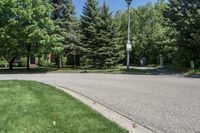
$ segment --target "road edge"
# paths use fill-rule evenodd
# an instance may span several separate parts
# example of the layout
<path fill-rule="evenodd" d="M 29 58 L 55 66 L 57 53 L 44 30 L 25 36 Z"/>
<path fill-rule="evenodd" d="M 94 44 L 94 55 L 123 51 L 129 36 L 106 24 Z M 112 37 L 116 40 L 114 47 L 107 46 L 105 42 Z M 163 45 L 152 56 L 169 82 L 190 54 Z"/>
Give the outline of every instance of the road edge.
<path fill-rule="evenodd" d="M 135 122 L 120 114 L 106 107 L 101 104 L 98 103 L 87 97 L 69 89 L 59 86 L 55 86 L 55 85 L 53 86 L 67 93 L 83 103 L 87 105 L 105 117 L 110 120 L 116 123 L 121 127 L 126 129 L 130 132 L 128 133 L 154 133 L 153 131 Z"/>

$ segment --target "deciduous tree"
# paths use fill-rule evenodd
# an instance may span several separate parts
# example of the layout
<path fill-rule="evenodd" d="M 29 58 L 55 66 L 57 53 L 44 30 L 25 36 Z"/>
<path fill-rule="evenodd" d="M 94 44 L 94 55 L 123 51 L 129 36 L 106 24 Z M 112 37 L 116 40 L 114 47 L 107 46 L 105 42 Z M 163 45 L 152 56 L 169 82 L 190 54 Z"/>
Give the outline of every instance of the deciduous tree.
<path fill-rule="evenodd" d="M 169 0 L 169 1 L 168 5 L 163 13 L 164 17 L 165 17 L 167 22 L 168 22 L 168 26 L 172 27 L 173 28 L 177 31 L 176 36 L 176 45 L 188 53 L 185 54 L 185 56 L 189 55 L 190 60 L 194 60 L 196 63 L 199 62 L 200 58 L 200 12 L 200 1 L 198 0 Z M 182 57 L 184 58 L 188 58 L 189 57 Z"/>

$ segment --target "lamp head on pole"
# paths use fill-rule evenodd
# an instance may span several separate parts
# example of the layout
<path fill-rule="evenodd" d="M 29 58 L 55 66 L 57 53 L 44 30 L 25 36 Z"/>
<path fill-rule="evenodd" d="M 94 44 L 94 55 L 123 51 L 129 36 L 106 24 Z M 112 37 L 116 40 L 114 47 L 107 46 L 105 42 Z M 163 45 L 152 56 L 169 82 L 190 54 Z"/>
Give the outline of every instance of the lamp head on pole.
<path fill-rule="evenodd" d="M 130 6 L 132 1 L 133 0 L 124 0 L 127 2 L 128 6 Z"/>

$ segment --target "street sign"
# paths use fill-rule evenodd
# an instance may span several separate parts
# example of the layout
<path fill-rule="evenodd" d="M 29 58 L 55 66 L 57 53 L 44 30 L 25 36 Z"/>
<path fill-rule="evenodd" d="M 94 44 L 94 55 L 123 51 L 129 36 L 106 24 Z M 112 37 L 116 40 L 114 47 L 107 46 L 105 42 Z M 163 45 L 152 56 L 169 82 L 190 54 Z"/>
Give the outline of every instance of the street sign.
<path fill-rule="evenodd" d="M 129 43 L 127 43 L 126 48 L 126 50 L 130 52 L 131 50 L 132 52 L 132 45 Z"/>

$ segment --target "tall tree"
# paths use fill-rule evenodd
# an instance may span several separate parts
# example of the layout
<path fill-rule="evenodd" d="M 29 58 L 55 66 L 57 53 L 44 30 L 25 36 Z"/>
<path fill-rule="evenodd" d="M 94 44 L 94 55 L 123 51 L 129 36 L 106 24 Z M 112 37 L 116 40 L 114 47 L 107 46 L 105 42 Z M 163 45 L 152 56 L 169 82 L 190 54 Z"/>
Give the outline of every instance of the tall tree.
<path fill-rule="evenodd" d="M 66 9 L 67 0 L 50 0 L 50 4 L 51 3 L 53 7 L 53 11 L 51 13 L 51 17 L 54 22 L 54 23 L 56 26 L 56 30 L 54 34 L 59 38 L 61 39 L 58 39 L 57 45 L 55 45 L 53 53 L 54 54 L 57 56 L 56 59 L 56 63 L 59 69 L 60 67 L 61 69 L 62 65 L 61 59 L 64 53 L 65 46 L 64 43 L 65 38 L 66 34 L 66 29 L 64 27 L 63 22 L 64 16 L 64 12 Z"/>
<path fill-rule="evenodd" d="M 60 47 L 63 47 L 58 51 L 57 51 L 59 63 L 58 62 L 59 69 L 61 66 L 61 55 L 62 57 L 65 53 L 69 53 L 67 54 L 71 55 L 75 56 L 76 53 L 78 53 L 79 47 L 78 47 L 80 42 L 78 32 L 77 33 L 78 24 L 77 20 L 75 16 L 75 10 L 71 0 L 51 0 L 51 4 L 53 5 L 54 9 L 51 15 L 51 17 L 54 21 L 54 22 L 57 26 L 57 34 L 63 37 L 64 39 L 59 43 L 61 44 Z M 74 63 L 75 65 L 75 60 Z"/>
<path fill-rule="evenodd" d="M 4 0 L 0 1 L 0 37 L 0 56 L 2 57 L 8 62 L 10 70 L 14 69 L 13 68 L 13 64 L 16 58 L 21 55 L 21 50 L 19 46 L 19 44 L 17 40 L 17 31 L 13 30 L 13 28 L 15 28 L 16 21 L 15 18 L 16 17 L 15 13 L 12 9 L 16 7 L 16 4 L 14 0 Z"/>
<path fill-rule="evenodd" d="M 125 11 L 118 11 L 115 15 L 113 20 L 117 30 L 117 35 L 118 33 L 116 40 L 117 38 L 117 40 L 116 44 L 119 50 L 118 52 L 120 56 L 120 58 L 119 63 L 124 64 L 127 62 L 125 61 L 126 55 L 126 51 L 127 35 L 127 29 L 128 27 L 127 22 L 128 24 L 127 18 L 127 14 L 123 12 Z"/>
<path fill-rule="evenodd" d="M 81 41 L 82 45 L 85 50 L 85 52 L 81 55 L 83 55 L 82 59 L 84 62 L 84 64 L 89 65 L 93 67 L 96 67 L 96 61 L 97 55 L 96 51 L 97 47 L 96 48 L 97 42 L 97 32 L 96 28 L 98 23 L 99 13 L 98 2 L 95 0 L 87 0 L 83 9 L 83 14 L 81 17 L 81 26 L 80 24 L 81 32 Z"/>
<path fill-rule="evenodd" d="M 157 52 L 151 52 L 156 49 L 154 47 L 152 38 L 155 26 L 155 13 L 153 5 L 150 3 L 149 3 L 145 5 L 138 8 L 139 9 L 132 10 L 133 17 L 133 21 L 132 22 L 135 30 L 132 30 L 133 36 L 133 40 L 135 47 L 133 53 L 134 55 L 135 53 L 136 57 L 139 57 L 138 60 L 145 58 L 147 59 L 148 63 L 152 63 L 154 62 L 153 59 L 156 59 L 156 55 L 153 55 Z"/>
<path fill-rule="evenodd" d="M 160 1 L 159 1 L 155 4 L 149 3 L 143 6 L 141 6 L 135 9 L 131 9 L 131 41 L 133 45 L 133 50 L 131 53 L 131 62 L 135 64 L 139 64 L 141 59 L 146 59 L 148 64 L 156 64 L 160 54 L 169 57 L 172 51 L 172 46 L 170 46 L 171 42 L 169 37 L 168 35 L 170 30 L 172 31 L 174 30 L 170 29 L 164 25 L 163 17 L 162 12 L 166 5 L 166 3 L 162 0 Z M 117 13 L 114 19 L 116 23 L 118 28 L 118 32 L 120 33 L 120 38 L 118 42 L 117 40 L 118 47 L 119 45 L 123 45 L 125 46 L 126 42 L 127 38 L 127 13 L 122 11 Z M 124 48 L 123 51 L 125 51 L 125 47 Z M 122 52 L 121 52 L 122 53 L 126 54 Z"/>
<path fill-rule="evenodd" d="M 52 41 L 54 37 L 49 34 L 54 30 L 54 26 L 49 16 L 49 14 L 51 10 L 51 5 L 50 5 L 48 0 L 18 0 L 16 1 L 15 1 L 17 6 L 13 9 L 16 15 L 15 19 L 16 23 L 14 30 L 18 31 L 18 39 L 17 39 L 20 45 L 24 55 L 26 55 L 27 59 L 27 69 L 30 69 L 30 56 L 37 54 L 41 54 L 51 50 L 48 47 L 54 43 L 50 41 Z"/>
<path fill-rule="evenodd" d="M 174 29 L 166 25 L 166 23 L 164 17 L 162 13 L 167 5 L 167 3 L 163 0 L 161 0 L 154 5 L 155 17 L 154 16 L 155 21 L 155 25 L 153 34 L 152 39 L 153 39 L 153 43 L 155 46 L 155 50 L 152 52 L 157 51 L 157 54 L 161 55 L 159 56 L 166 58 L 164 59 L 166 63 L 171 63 L 173 59 L 172 55 L 173 56 L 175 54 L 174 39 L 173 40 L 170 36 L 176 31 Z"/>
<path fill-rule="evenodd" d="M 176 34 L 176 42 L 177 46 L 178 46 L 188 53 L 185 55 L 189 55 L 190 60 L 194 60 L 196 63 L 199 62 L 200 58 L 200 12 L 200 1 L 198 0 L 169 0 L 168 6 L 163 13 L 169 26 L 175 29 L 176 29 L 177 33 Z"/>
<path fill-rule="evenodd" d="M 65 52 L 67 55 L 69 60 L 72 56 L 73 60 L 73 67 L 74 67 L 78 64 L 79 64 L 77 59 L 79 58 L 79 55 L 82 50 L 82 48 L 80 44 L 80 35 L 79 26 L 79 22 L 75 16 L 75 9 L 72 3 L 72 0 L 68 0 L 68 2 L 66 6 L 66 8 L 63 13 L 64 20 L 63 21 L 63 28 L 67 29 L 66 30 L 66 34 L 64 43 L 66 44 Z"/>
<path fill-rule="evenodd" d="M 113 24 L 112 14 L 109 9 L 105 2 L 104 2 L 103 6 L 100 9 L 99 20 L 97 26 L 97 32 L 96 51 L 96 65 L 99 67 L 105 67 L 109 68 L 116 65 L 119 59 L 119 55 L 118 51 L 119 51 L 118 47 L 116 46 L 116 42 L 117 32 L 114 23 Z"/>

